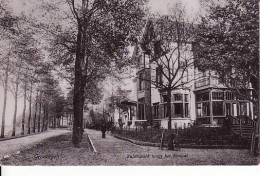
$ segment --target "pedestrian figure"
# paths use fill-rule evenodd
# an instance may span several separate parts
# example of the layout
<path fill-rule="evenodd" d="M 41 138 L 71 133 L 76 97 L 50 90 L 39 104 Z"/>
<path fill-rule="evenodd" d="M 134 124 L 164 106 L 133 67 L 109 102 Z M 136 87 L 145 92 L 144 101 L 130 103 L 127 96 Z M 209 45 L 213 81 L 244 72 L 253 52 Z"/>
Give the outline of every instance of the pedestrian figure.
<path fill-rule="evenodd" d="M 101 128 L 102 134 L 102 138 L 105 138 L 106 128 L 106 123 L 104 122 L 102 122 Z"/>
<path fill-rule="evenodd" d="M 112 123 L 111 131 L 112 135 L 114 133 L 115 129 L 114 123 L 113 125 Z"/>
<path fill-rule="evenodd" d="M 174 137 L 173 133 L 170 133 L 168 137 L 168 150 L 173 150 L 174 148 L 173 147 L 173 143 Z"/>
<path fill-rule="evenodd" d="M 224 122 L 224 126 L 228 132 L 229 134 L 231 130 L 232 121 L 231 123 L 231 118 L 227 115 Z"/>
<path fill-rule="evenodd" d="M 178 142 L 176 134 L 172 133 L 171 133 L 168 138 L 168 150 L 172 150 L 179 151 L 180 149 L 179 140 Z"/>
<path fill-rule="evenodd" d="M 173 150 L 178 151 L 180 150 L 180 147 L 179 142 L 176 135 L 173 135 Z"/>

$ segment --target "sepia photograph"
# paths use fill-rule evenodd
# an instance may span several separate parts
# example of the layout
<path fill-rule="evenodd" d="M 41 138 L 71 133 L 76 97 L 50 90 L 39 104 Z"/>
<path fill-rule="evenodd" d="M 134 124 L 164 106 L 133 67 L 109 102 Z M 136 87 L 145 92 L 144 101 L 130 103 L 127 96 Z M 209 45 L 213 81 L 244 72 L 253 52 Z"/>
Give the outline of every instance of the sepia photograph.
<path fill-rule="evenodd" d="M 0 166 L 182 166 L 258 166 L 260 162 L 260 131 L 259 22 L 259 0 L 44 0 L 0 0 Z M 117 168 L 117 173 L 128 172 Z"/>

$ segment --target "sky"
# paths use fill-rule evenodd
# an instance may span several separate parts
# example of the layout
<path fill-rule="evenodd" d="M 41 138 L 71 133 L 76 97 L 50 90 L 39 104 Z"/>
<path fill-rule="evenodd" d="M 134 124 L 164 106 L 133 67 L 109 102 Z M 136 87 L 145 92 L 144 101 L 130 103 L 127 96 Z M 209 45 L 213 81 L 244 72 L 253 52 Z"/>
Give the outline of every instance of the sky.
<path fill-rule="evenodd" d="M 199 11 L 200 7 L 200 0 L 149 0 L 148 3 L 148 5 L 150 8 L 151 13 L 154 14 L 160 13 L 161 14 L 167 14 L 168 6 L 177 2 L 181 2 L 185 7 L 186 8 L 188 13 L 191 14 L 195 14 Z M 30 5 L 30 3 L 34 2 L 36 0 L 7 0 L 12 7 L 13 8 L 15 9 L 15 13 L 18 14 L 22 11 L 27 9 Z"/>
<path fill-rule="evenodd" d="M 157 14 L 157 13 L 161 14 L 166 15 L 169 7 L 170 5 L 175 3 L 180 2 L 184 5 L 187 10 L 187 12 L 190 16 L 191 15 L 198 13 L 198 12 L 200 8 L 200 4 L 199 0 L 149 0 L 148 5 L 152 14 Z"/>

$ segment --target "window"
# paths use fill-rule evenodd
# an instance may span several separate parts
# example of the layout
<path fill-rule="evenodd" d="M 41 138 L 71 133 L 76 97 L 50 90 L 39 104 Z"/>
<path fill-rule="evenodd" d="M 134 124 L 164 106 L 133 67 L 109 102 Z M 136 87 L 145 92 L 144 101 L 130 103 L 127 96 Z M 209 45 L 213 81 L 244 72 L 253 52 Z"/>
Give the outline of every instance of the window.
<path fill-rule="evenodd" d="M 234 94 L 230 92 L 225 92 L 225 96 L 226 100 L 234 100 Z"/>
<path fill-rule="evenodd" d="M 153 106 L 153 116 L 154 114 L 153 118 L 155 119 L 158 119 L 159 117 L 159 103 L 154 103 Z"/>
<path fill-rule="evenodd" d="M 144 120 L 145 118 L 144 119 L 145 113 L 145 106 L 144 102 L 145 104 L 144 98 L 142 98 L 138 100 L 138 114 L 139 120 Z"/>
<path fill-rule="evenodd" d="M 213 115 L 216 116 L 223 116 L 224 114 L 223 102 L 221 101 L 217 101 L 213 102 Z"/>
<path fill-rule="evenodd" d="M 197 113 L 198 117 L 202 117 L 202 103 L 197 103 L 196 105 Z"/>
<path fill-rule="evenodd" d="M 185 94 L 185 102 L 188 102 L 189 100 L 188 94 Z"/>
<path fill-rule="evenodd" d="M 208 102 L 203 102 L 202 105 L 202 115 L 205 116 L 210 116 L 210 103 Z"/>
<path fill-rule="evenodd" d="M 139 75 L 139 88 L 140 92 L 142 90 L 144 90 L 145 86 L 145 79 L 144 81 L 145 77 L 145 76 L 143 72 L 142 71 Z"/>
<path fill-rule="evenodd" d="M 156 58 L 159 58 L 161 55 L 162 54 L 161 41 L 156 41 L 154 44 L 154 54 Z"/>
<path fill-rule="evenodd" d="M 167 95 L 162 95 L 161 98 L 162 98 L 161 101 L 162 103 L 166 103 L 168 98 Z"/>
<path fill-rule="evenodd" d="M 180 94 L 174 94 L 174 101 L 182 101 L 182 96 L 184 95 Z"/>
<path fill-rule="evenodd" d="M 157 86 L 162 85 L 162 73 L 163 69 L 162 71 L 162 66 L 158 66 L 156 69 L 156 87 L 159 87 Z"/>
<path fill-rule="evenodd" d="M 150 60 L 150 56 L 147 54 L 142 55 L 144 56 L 143 60 L 144 58 L 144 63 L 143 67 L 146 68 L 150 67 L 149 66 Z"/>
<path fill-rule="evenodd" d="M 189 104 L 187 103 L 185 103 L 185 110 L 184 117 L 188 117 L 189 115 Z"/>
<path fill-rule="evenodd" d="M 171 110 L 171 114 L 174 118 L 178 118 L 183 117 L 181 118 L 188 117 L 189 117 L 189 108 L 190 108 L 188 100 L 188 94 L 172 94 Z M 161 95 L 161 102 L 163 107 L 164 108 L 160 109 L 162 113 L 162 115 L 165 119 L 165 117 L 169 117 L 167 106 L 167 99 L 168 99 L 167 95 Z M 184 101 L 184 97 L 185 99 L 187 102 Z"/>
<path fill-rule="evenodd" d="M 210 116 L 210 107 L 209 96 L 209 92 L 206 92 L 198 94 L 196 96 L 196 101 L 200 103 L 197 103 L 197 108 L 196 106 L 197 112 L 197 116 L 200 117 Z"/>
<path fill-rule="evenodd" d="M 238 103 L 240 104 L 240 115 L 245 116 L 243 115 L 247 115 L 247 103 L 243 102 Z"/>
<path fill-rule="evenodd" d="M 238 109 L 237 108 L 237 104 L 235 103 L 233 103 L 233 114 L 236 118 L 237 116 L 238 112 L 237 114 Z"/>
<path fill-rule="evenodd" d="M 215 100 L 224 100 L 224 93 L 222 92 L 212 92 L 212 99 Z"/>
<path fill-rule="evenodd" d="M 181 117 L 179 116 L 183 117 L 183 104 L 181 103 L 175 103 L 174 105 L 175 109 L 174 113 L 175 111 L 175 117 Z"/>
<path fill-rule="evenodd" d="M 206 93 L 197 94 L 196 98 L 198 102 L 199 101 L 205 101 L 209 100 L 209 92 L 204 92 Z"/>

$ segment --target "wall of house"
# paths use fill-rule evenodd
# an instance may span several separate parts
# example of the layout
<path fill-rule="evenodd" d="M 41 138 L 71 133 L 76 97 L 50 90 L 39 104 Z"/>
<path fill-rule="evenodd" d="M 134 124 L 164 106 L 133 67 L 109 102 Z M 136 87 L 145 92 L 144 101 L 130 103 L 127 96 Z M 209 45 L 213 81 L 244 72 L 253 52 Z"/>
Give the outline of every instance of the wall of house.
<path fill-rule="evenodd" d="M 172 129 L 178 129 L 176 128 L 180 129 L 178 128 L 184 129 L 190 127 L 191 124 L 192 126 L 193 122 L 189 119 L 172 119 L 171 123 L 172 127 Z M 162 119 L 161 122 L 161 128 L 167 129 L 168 127 L 168 119 Z"/>

